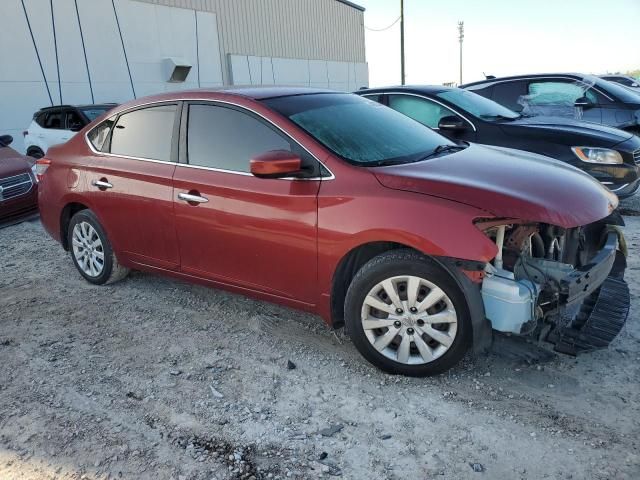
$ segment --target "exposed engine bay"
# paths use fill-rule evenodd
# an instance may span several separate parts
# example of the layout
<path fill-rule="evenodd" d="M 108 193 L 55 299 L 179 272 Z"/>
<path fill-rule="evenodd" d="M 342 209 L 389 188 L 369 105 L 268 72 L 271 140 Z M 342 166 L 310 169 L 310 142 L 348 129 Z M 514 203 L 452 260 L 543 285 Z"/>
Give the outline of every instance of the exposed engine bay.
<path fill-rule="evenodd" d="M 521 335 L 528 335 L 553 343 L 557 351 L 572 354 L 606 347 L 619 333 L 627 318 L 630 302 L 629 290 L 624 278 L 626 263 L 626 244 L 620 227 L 623 223 L 622 218 L 615 213 L 605 219 L 585 226 L 567 229 L 547 224 L 525 222 L 488 226 L 483 230 L 497 244 L 498 252 L 492 264 L 487 264 L 481 290 L 486 316 L 491 322 L 494 330 Z"/>

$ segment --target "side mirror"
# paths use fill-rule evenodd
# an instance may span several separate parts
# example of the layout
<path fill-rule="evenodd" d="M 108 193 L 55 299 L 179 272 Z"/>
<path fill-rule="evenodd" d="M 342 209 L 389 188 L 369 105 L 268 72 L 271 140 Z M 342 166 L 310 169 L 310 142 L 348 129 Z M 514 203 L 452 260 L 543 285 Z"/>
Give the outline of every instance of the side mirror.
<path fill-rule="evenodd" d="M 0 137 L 0 146 L 9 146 L 13 141 L 13 137 L 10 135 L 3 135 L 1 136 Z"/>
<path fill-rule="evenodd" d="M 575 107 L 580 107 L 584 109 L 586 109 L 594 107 L 594 104 L 585 96 L 579 98 L 574 102 Z"/>
<path fill-rule="evenodd" d="M 252 175 L 261 178 L 279 178 L 291 176 L 300 172 L 302 167 L 302 161 L 300 157 L 292 152 L 281 150 L 274 150 L 258 155 L 250 160 L 250 171 Z"/>
<path fill-rule="evenodd" d="M 468 128 L 466 121 L 459 117 L 454 115 L 446 116 L 441 118 L 438 124 L 438 129 L 448 131 L 462 131 Z"/>
<path fill-rule="evenodd" d="M 76 124 L 72 124 L 69 129 L 70 131 L 77 132 L 83 129 L 83 125 L 78 123 Z"/>

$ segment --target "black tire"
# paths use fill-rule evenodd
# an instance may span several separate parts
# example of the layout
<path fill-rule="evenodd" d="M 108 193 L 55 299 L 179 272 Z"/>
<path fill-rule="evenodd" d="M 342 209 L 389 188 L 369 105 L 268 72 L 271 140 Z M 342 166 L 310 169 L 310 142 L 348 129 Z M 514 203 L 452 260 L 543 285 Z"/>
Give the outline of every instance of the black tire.
<path fill-rule="evenodd" d="M 90 209 L 85 209 L 75 214 L 71 219 L 67 234 L 67 240 L 72 260 L 78 271 L 88 282 L 98 285 L 104 285 L 114 283 L 123 279 L 128 275 L 129 269 L 119 264 L 116 256 L 112 248 L 106 233 L 94 213 Z M 73 244 L 73 232 L 76 225 L 84 222 L 88 223 L 96 232 L 102 244 L 102 249 L 104 256 L 104 264 L 101 272 L 96 276 L 92 276 L 83 271 L 74 253 Z"/>
<path fill-rule="evenodd" d="M 44 157 L 44 153 L 40 148 L 36 147 L 32 147 L 27 150 L 27 155 L 31 157 L 36 159 L 40 159 Z"/>
<path fill-rule="evenodd" d="M 458 284 L 449 272 L 432 260 L 416 251 L 405 249 L 401 249 L 384 253 L 375 257 L 363 266 L 357 273 L 350 284 L 345 301 L 345 320 L 348 333 L 359 352 L 371 363 L 385 372 L 417 377 L 421 377 L 439 374 L 458 364 L 472 344 L 472 328 L 469 310 L 465 297 Z M 457 314 L 457 330 L 453 343 L 441 356 L 427 363 L 410 365 L 389 358 L 375 349 L 365 334 L 361 319 L 361 312 L 365 298 L 376 285 L 386 279 L 404 275 L 409 275 L 419 277 L 436 285 L 448 296 Z"/>

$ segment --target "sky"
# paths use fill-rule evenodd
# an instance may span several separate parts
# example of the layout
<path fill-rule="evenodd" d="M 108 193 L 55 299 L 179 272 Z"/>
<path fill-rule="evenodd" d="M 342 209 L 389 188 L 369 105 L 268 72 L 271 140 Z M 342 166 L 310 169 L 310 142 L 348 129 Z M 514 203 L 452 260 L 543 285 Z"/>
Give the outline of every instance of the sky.
<path fill-rule="evenodd" d="M 564 72 L 578 72 L 599 74 L 640 69 L 640 0 L 405 0 L 405 46 L 406 80 L 408 84 L 438 84 L 459 81 L 459 64 L 458 21 L 465 21 L 465 35 L 463 50 L 463 83 L 483 79 L 483 73 L 499 76 L 514 74 Z M 366 42 L 366 50 L 371 86 L 400 84 L 400 28 L 398 23 L 388 30 L 377 32 L 369 30 L 387 28 L 399 15 L 400 0 L 353 0 L 367 9 L 364 15 Z"/>

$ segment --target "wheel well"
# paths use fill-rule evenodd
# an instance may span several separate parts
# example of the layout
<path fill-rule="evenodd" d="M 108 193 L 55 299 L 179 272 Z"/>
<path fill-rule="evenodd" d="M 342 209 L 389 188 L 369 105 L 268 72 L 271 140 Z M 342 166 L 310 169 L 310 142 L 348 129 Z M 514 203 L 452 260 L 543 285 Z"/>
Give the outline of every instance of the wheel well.
<path fill-rule="evenodd" d="M 348 252 L 340 261 L 333 276 L 331 298 L 331 312 L 333 328 L 339 328 L 344 326 L 344 305 L 347 291 L 356 273 L 371 259 L 383 253 L 391 250 L 413 248 L 402 244 L 391 242 L 372 242 L 357 247 Z"/>
<path fill-rule="evenodd" d="M 69 249 L 68 240 L 67 242 L 68 234 L 68 229 L 71 218 L 78 212 L 82 210 L 88 209 L 88 207 L 82 204 L 78 203 L 70 203 L 65 206 L 62 212 L 60 220 L 60 226 L 61 242 L 64 249 L 67 250 Z"/>
<path fill-rule="evenodd" d="M 44 153 L 41 148 L 40 148 L 36 146 L 29 146 L 27 150 L 27 155 L 30 156 L 31 156 L 32 153 L 39 152 Z"/>

